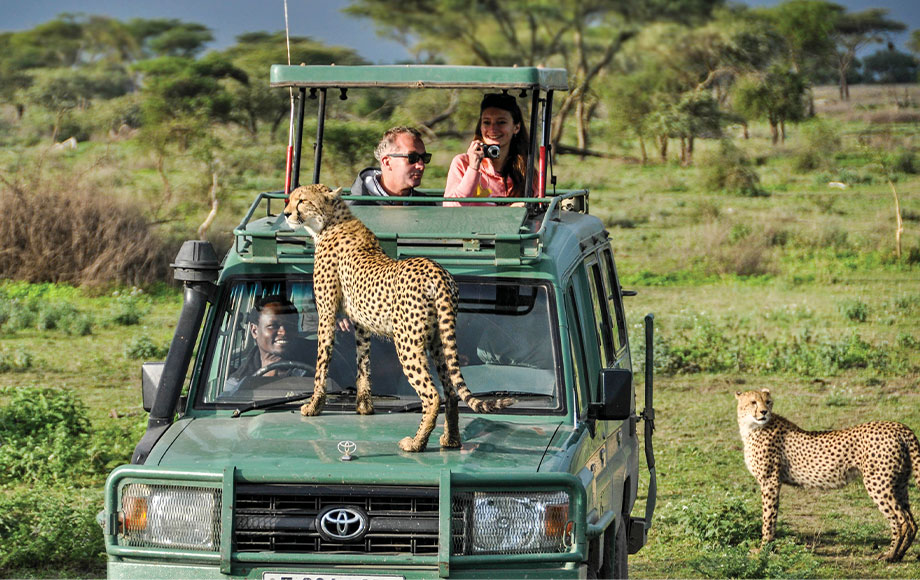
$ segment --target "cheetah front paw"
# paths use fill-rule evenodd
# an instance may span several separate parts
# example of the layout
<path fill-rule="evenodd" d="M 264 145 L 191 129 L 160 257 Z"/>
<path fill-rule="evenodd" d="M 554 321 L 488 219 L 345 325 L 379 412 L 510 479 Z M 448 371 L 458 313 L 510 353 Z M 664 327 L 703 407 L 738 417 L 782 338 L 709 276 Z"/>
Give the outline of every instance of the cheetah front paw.
<path fill-rule="evenodd" d="M 460 448 L 462 444 L 459 434 L 449 434 L 445 432 L 441 435 L 440 440 L 440 444 L 442 448 Z"/>
<path fill-rule="evenodd" d="M 361 415 L 370 415 L 374 414 L 373 402 L 370 396 L 364 397 L 358 397 L 356 404 L 356 412 Z"/>
<path fill-rule="evenodd" d="M 302 416 L 314 416 L 319 415 L 325 405 L 323 400 L 318 401 L 312 401 L 303 405 L 300 410 Z"/>
<path fill-rule="evenodd" d="M 416 443 L 415 439 L 411 437 L 406 437 L 399 441 L 398 445 L 401 450 L 412 453 L 424 451 L 426 446 L 424 443 L 420 444 Z"/>

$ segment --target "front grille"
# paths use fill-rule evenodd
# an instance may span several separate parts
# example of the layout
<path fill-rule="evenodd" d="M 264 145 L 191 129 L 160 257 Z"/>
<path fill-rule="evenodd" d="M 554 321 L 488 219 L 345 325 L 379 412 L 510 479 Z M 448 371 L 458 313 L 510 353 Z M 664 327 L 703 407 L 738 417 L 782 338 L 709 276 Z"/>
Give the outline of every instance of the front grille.
<path fill-rule="evenodd" d="M 429 487 L 325 486 L 268 484 L 264 485 L 238 485 L 236 491 L 233 539 L 235 550 L 243 552 L 311 553 L 357 553 L 391 555 L 430 555 L 438 553 L 438 489 Z M 343 542 L 326 539 L 318 532 L 316 517 L 325 510 L 339 507 L 355 507 L 367 514 L 368 532 L 361 538 Z"/>

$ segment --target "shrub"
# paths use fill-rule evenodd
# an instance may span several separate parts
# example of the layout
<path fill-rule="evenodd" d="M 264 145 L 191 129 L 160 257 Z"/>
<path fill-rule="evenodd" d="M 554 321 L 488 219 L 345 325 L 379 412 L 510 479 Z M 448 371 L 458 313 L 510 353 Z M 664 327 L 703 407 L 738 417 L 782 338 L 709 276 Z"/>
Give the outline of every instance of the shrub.
<path fill-rule="evenodd" d="M 746 333 L 724 324 L 717 324 L 703 317 L 696 317 L 691 328 L 677 330 L 671 333 L 660 332 L 656 338 L 655 370 L 664 374 L 721 373 L 725 372 L 762 374 L 789 373 L 807 376 L 831 375 L 850 369 L 869 369 L 879 372 L 901 372 L 904 363 L 893 359 L 889 349 L 884 346 L 875 346 L 862 339 L 856 332 L 844 337 L 816 337 L 806 328 L 797 335 L 770 338 L 756 332 Z"/>
<path fill-rule="evenodd" d="M 774 542 L 758 554 L 750 554 L 747 546 L 739 546 L 713 552 L 692 560 L 691 565 L 702 577 L 713 578 L 734 578 L 743 579 L 778 578 L 803 579 L 816 577 L 820 563 L 809 549 L 790 542 Z"/>
<path fill-rule="evenodd" d="M 141 335 L 131 340 L 125 347 L 125 356 L 130 359 L 135 360 L 160 360 L 164 358 L 168 352 L 170 346 L 166 345 L 158 346 L 154 342 L 148 335 Z"/>
<path fill-rule="evenodd" d="M 125 449 L 125 443 L 135 435 L 124 428 L 108 429 L 103 436 L 93 437 L 87 407 L 78 397 L 66 391 L 44 388 L 21 387 L 4 389 L 0 394 L 10 395 L 10 402 L 0 410 L 0 484 L 27 481 L 45 483 L 91 481 L 97 484 L 114 464 L 125 462 L 130 456 L 130 451 Z"/>
<path fill-rule="evenodd" d="M 37 315 L 37 329 L 42 330 L 50 330 L 57 329 L 69 335 L 84 336 L 91 334 L 93 322 L 90 316 L 80 312 L 74 305 L 67 303 L 50 303 L 41 308 Z"/>
<path fill-rule="evenodd" d="M 33 356 L 30 352 L 20 349 L 12 351 L 0 350 L 0 373 L 9 372 L 21 372 L 32 368 L 34 360 Z"/>
<path fill-rule="evenodd" d="M 139 324 L 142 319 L 149 311 L 149 300 L 141 294 L 140 290 L 135 288 L 130 293 L 115 292 L 115 298 L 113 310 L 112 321 L 114 324 L 122 326 L 130 326 Z"/>
<path fill-rule="evenodd" d="M 714 546 L 737 546 L 747 543 L 753 538 L 759 538 L 761 525 L 759 504 L 739 496 L 728 496 L 722 499 L 695 499 L 683 505 L 675 518 L 677 524 L 682 526 L 692 535 L 702 542 Z"/>
<path fill-rule="evenodd" d="M 852 299 L 844 301 L 838 305 L 838 311 L 847 319 L 854 322 L 866 322 L 869 314 L 869 308 L 867 304 L 857 299 Z"/>
<path fill-rule="evenodd" d="M 174 255 L 157 235 L 137 204 L 118 203 L 88 186 L 77 183 L 55 183 L 53 190 L 42 183 L 18 184 L 4 181 L 0 190 L 0 246 L 6 251 L 0 263 L 0 279 L 13 279 L 34 282 L 56 281 L 76 285 L 145 284 L 166 278 L 168 256 Z M 57 216 L 65 216 L 50 227 L 35 227 L 35 208 L 53 206 Z"/>
<path fill-rule="evenodd" d="M 105 572 L 104 545 L 102 532 L 95 518 L 102 505 L 102 494 L 99 490 L 77 491 L 71 489 L 64 492 L 68 496 L 62 496 L 48 489 L 37 488 L 11 494 L 0 494 L 0 573 L 5 577 L 19 577 L 10 574 L 18 569 L 28 568 L 30 577 L 37 568 L 46 568 L 58 574 L 61 570 L 84 573 L 89 572 L 93 578 Z"/>
<path fill-rule="evenodd" d="M 720 147 L 716 153 L 707 157 L 703 166 L 704 183 L 707 188 L 724 191 L 732 194 L 753 197 L 769 195 L 760 186 L 760 179 L 744 152 L 736 146 L 729 140 L 725 139 L 721 141 Z"/>
<path fill-rule="evenodd" d="M 842 140 L 839 130 L 832 124 L 821 119 L 816 119 L 802 126 L 802 137 L 803 145 L 794 158 L 794 168 L 800 172 L 808 172 L 821 169 L 829 170 L 834 166 L 836 157 L 842 147 Z"/>

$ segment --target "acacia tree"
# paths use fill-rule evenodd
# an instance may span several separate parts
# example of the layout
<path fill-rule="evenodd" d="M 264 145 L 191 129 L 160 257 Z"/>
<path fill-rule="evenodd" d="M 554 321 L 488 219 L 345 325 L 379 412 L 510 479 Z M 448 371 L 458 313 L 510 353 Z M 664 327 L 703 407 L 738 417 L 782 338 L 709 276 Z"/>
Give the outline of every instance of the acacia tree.
<path fill-rule="evenodd" d="M 217 152 L 221 141 L 213 136 L 212 129 L 215 124 L 228 121 L 233 110 L 233 99 L 221 83 L 221 79 L 233 79 L 237 82 L 248 83 L 248 78 L 245 73 L 217 54 L 211 54 L 199 60 L 182 57 L 163 57 L 137 63 L 134 67 L 144 75 L 142 110 L 143 123 L 141 143 L 152 150 L 155 156 L 157 170 L 163 183 L 163 195 L 155 213 L 159 214 L 171 204 L 173 193 L 165 163 L 173 147 L 192 152 L 194 156 L 204 162 L 212 187 L 208 203 L 216 213 L 216 190 L 219 179 L 218 171 L 221 165 Z"/>
<path fill-rule="evenodd" d="M 909 39 L 906 45 L 909 50 L 916 55 L 920 56 L 920 29 L 913 30 Z"/>
<path fill-rule="evenodd" d="M 772 7 L 759 9 L 755 12 L 762 17 L 766 25 L 783 39 L 782 52 L 784 59 L 794 71 L 811 76 L 821 67 L 835 51 L 834 33 L 836 23 L 846 10 L 843 6 L 824 0 L 788 0 Z"/>
<path fill-rule="evenodd" d="M 219 53 L 253 81 L 248 83 L 229 83 L 225 88 L 234 99 L 234 107 L 229 119 L 248 131 L 254 139 L 258 137 L 258 123 L 271 123 L 273 137 L 281 122 L 289 112 L 289 92 L 271 88 L 268 82 L 268 63 L 282 63 L 288 60 L 284 32 L 273 33 L 256 32 L 237 36 L 237 44 Z M 326 46 L 307 37 L 293 36 L 289 38 L 292 63 L 301 64 L 365 64 L 364 60 L 352 49 Z"/>
<path fill-rule="evenodd" d="M 889 10 L 881 8 L 872 8 L 857 13 L 843 14 L 835 22 L 833 37 L 837 44 L 837 65 L 839 77 L 839 88 L 841 100 L 849 100 L 849 86 L 847 78 L 847 74 L 859 50 L 867 45 L 885 41 L 887 33 L 904 31 L 907 27 L 904 23 L 886 18 Z"/>
<path fill-rule="evenodd" d="M 765 118 L 770 126 L 773 145 L 785 141 L 785 123 L 801 121 L 805 118 L 807 111 L 807 84 L 802 74 L 778 64 L 772 66 L 764 73 L 755 73 L 740 79 L 734 90 L 734 106 L 740 112 L 750 118 Z"/>
<path fill-rule="evenodd" d="M 426 52 L 429 59 L 442 57 L 455 64 L 546 66 L 564 66 L 570 73 L 570 88 L 556 108 L 552 138 L 557 143 L 562 137 L 566 119 L 571 115 L 575 115 L 579 148 L 585 148 L 588 138 L 588 122 L 593 109 L 595 83 L 606 74 L 614 57 L 628 39 L 635 35 L 641 24 L 656 19 L 673 17 L 686 20 L 706 15 L 722 0 L 685 0 L 679 1 L 649 0 L 451 0 L 355 0 L 346 11 L 351 14 L 372 19 L 381 34 L 401 42 L 412 50 L 418 60 Z"/>

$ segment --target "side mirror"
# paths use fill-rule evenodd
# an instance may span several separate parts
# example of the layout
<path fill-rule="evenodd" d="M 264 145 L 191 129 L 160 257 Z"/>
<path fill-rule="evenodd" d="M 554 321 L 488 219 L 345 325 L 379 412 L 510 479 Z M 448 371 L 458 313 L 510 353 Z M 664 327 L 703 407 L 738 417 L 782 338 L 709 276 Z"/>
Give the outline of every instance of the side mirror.
<path fill-rule="evenodd" d="M 589 417 L 602 420 L 625 420 L 630 418 L 632 414 L 632 371 L 625 369 L 602 369 L 600 373 L 599 385 L 602 396 L 602 402 L 589 405 Z"/>
<path fill-rule="evenodd" d="M 157 391 L 165 364 L 164 362 L 148 362 L 142 364 L 142 391 L 143 407 L 146 412 L 150 412 L 153 406 Z"/>

